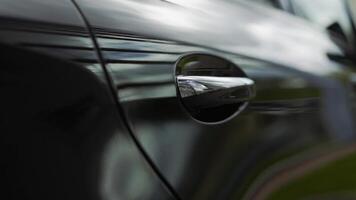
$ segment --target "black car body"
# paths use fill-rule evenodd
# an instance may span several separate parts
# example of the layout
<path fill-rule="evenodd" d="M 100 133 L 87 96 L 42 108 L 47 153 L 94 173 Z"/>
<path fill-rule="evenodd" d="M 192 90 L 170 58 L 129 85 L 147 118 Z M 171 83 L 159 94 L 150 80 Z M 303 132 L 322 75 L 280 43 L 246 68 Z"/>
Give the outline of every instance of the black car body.
<path fill-rule="evenodd" d="M 4 175 L 3 199 L 109 199 L 289 199 L 337 197 L 355 198 L 355 176 L 352 170 L 355 166 L 355 153 L 353 121 L 353 95 L 351 74 L 345 65 L 330 59 L 330 55 L 343 57 L 343 52 L 328 37 L 326 33 L 286 14 L 243 2 L 134 0 L 130 1 L 59 0 L 2 0 L 0 4 L 0 91 L 1 97 L 0 127 L 2 154 L 1 168 Z M 195 76 L 228 76 L 233 72 L 254 81 L 254 97 L 244 99 L 244 107 L 230 107 L 240 112 L 228 113 L 227 120 L 213 117 L 232 110 L 208 109 L 203 117 L 208 116 L 211 121 L 192 114 L 180 92 L 177 77 L 181 72 L 175 68 L 187 56 L 193 56 L 197 64 L 202 56 L 217 59 L 231 67 L 224 71 L 207 61 L 186 73 Z M 205 102 L 210 97 L 215 103 L 216 97 L 209 96 L 195 102 Z"/>

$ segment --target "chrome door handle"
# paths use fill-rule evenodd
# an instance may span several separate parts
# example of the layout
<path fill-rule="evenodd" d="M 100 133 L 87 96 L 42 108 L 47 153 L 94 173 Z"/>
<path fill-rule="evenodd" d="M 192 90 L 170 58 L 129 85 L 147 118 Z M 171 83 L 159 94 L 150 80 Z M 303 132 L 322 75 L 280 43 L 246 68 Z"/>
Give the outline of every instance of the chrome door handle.
<path fill-rule="evenodd" d="M 254 81 L 248 78 L 244 77 L 223 77 L 201 76 L 188 76 L 179 75 L 177 78 L 178 87 L 182 98 L 188 98 L 186 97 L 196 96 L 209 93 L 213 95 L 215 91 L 225 95 L 225 97 L 233 101 L 239 102 L 251 100 L 255 96 L 254 87 Z"/>
<path fill-rule="evenodd" d="M 227 105 L 235 104 L 240 103 L 244 103 L 250 100 L 255 96 L 254 81 L 248 78 L 244 77 L 226 77 L 204 76 L 188 76 L 178 75 L 177 78 L 177 83 L 181 98 L 187 104 L 191 107 L 197 109 L 207 109 Z"/>
<path fill-rule="evenodd" d="M 214 124 L 226 121 L 232 118 L 246 108 L 250 100 L 255 97 L 255 83 L 244 73 L 245 72 L 233 63 L 223 58 L 212 55 L 200 53 L 192 53 L 182 57 L 177 61 L 175 74 L 176 80 L 177 95 L 180 99 L 182 104 L 191 116 L 201 122 Z"/>

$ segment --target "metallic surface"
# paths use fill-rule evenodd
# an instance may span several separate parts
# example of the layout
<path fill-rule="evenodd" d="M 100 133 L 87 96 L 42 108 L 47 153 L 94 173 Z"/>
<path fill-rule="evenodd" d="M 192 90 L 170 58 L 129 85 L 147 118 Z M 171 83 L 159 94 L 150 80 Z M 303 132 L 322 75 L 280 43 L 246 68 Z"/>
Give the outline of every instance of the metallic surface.
<path fill-rule="evenodd" d="M 237 3 L 210 1 L 111 1 L 77 0 L 92 26 L 108 69 L 118 92 L 118 100 L 123 107 L 131 129 L 154 163 L 175 189 L 182 199 L 264 199 L 280 188 L 268 185 L 279 181 L 272 181 L 286 170 L 292 172 L 295 167 L 319 158 L 343 148 L 348 148 L 354 137 L 350 110 L 347 84 L 348 76 L 338 64 L 330 61 L 326 53 L 340 54 L 340 50 L 329 40 L 325 34 L 299 20 L 285 14 L 245 3 Z M 256 97 L 244 112 L 225 123 L 210 125 L 195 121 L 180 102 L 175 85 L 175 69 L 174 64 L 181 56 L 192 52 L 209 53 L 231 61 L 242 69 L 256 84 Z M 296 178 L 290 177 L 282 180 L 291 181 Z"/>
<path fill-rule="evenodd" d="M 232 118 L 242 111 L 246 107 L 248 103 L 255 95 L 254 81 L 248 78 L 245 73 L 234 64 L 227 60 L 213 55 L 193 53 L 181 57 L 176 63 L 175 68 L 177 91 L 183 105 L 192 116 L 194 118 L 202 122 L 211 123 L 221 123 Z"/>
<path fill-rule="evenodd" d="M 243 96 L 236 96 L 230 98 L 236 98 L 236 102 L 240 102 L 251 99 L 253 95 L 253 87 L 254 83 L 251 79 L 238 77 L 221 77 L 199 76 L 177 76 L 178 85 L 181 95 L 182 99 L 193 96 L 198 96 L 202 94 L 210 93 L 226 89 L 226 90 L 231 89 L 236 89 L 246 88 L 247 93 Z M 192 89 L 192 93 L 183 91 L 187 87 Z"/>
<path fill-rule="evenodd" d="M 77 0 L 88 19 L 98 34 L 109 35 L 134 35 L 193 44 L 223 51 L 247 56 L 287 65 L 291 68 L 306 71 L 315 74 L 327 74 L 338 69 L 325 55 L 327 52 L 334 53 L 340 53 L 339 49 L 328 38 L 327 34 L 321 32 L 302 21 L 284 13 L 242 2 L 232 2 L 209 0 L 196 0 L 192 1 L 174 0 L 164 1 L 152 0 L 142 1 L 138 0 L 128 1 L 107 0 L 99 2 L 94 0 Z"/>
<path fill-rule="evenodd" d="M 0 116 L 2 164 L 6 183 L 5 194 L 15 199 L 175 199 L 168 190 L 171 184 L 181 199 L 290 199 L 280 194 L 286 193 L 299 198 L 322 198 L 320 190 L 304 190 L 304 184 L 289 185 L 315 172 L 321 173 L 314 181 L 306 180 L 322 187 L 334 198 L 353 196 L 354 162 L 344 164 L 336 170 L 319 172 L 331 164 L 355 153 L 355 138 L 352 120 L 348 74 L 339 64 L 329 60 L 327 53 L 340 54 L 340 50 L 323 33 L 288 15 L 250 4 L 207 0 L 183 1 L 178 0 L 160 1 L 76 0 L 88 21 L 95 35 L 90 35 L 78 11 L 70 1 L 2 0 L 0 10 L 0 41 L 1 57 L 0 77 L 1 109 Z M 175 64 L 181 56 L 193 52 L 208 53 L 230 61 L 255 82 L 256 96 L 245 110 L 228 121 L 214 125 L 202 123 L 194 119 L 186 110 L 177 94 Z M 117 103 L 112 98 L 104 68 L 110 72 L 111 81 L 117 91 Z M 100 52 L 95 48 L 92 38 L 98 43 Z M 332 183 L 342 183 L 341 187 L 332 187 Z M 344 179 L 331 179 L 333 174 Z M 97 58 L 101 54 L 104 64 Z"/>
<path fill-rule="evenodd" d="M 180 96 L 182 102 L 195 118 L 204 122 L 221 122 L 230 118 L 243 110 L 247 105 L 248 101 L 254 97 L 254 82 L 250 79 L 246 78 L 228 77 L 193 76 L 192 76 L 177 76 L 177 83 Z"/>
<path fill-rule="evenodd" d="M 105 199 L 109 200 L 122 199 L 174 199 L 142 155 L 129 133 L 117 108 L 91 37 L 81 16 L 70 0 L 57 1 L 53 0 L 31 0 L 27 1 L 15 0 L 2 0 L 0 4 L 0 97 L 1 169 L 3 175 L 2 199 L 86 199 Z"/>

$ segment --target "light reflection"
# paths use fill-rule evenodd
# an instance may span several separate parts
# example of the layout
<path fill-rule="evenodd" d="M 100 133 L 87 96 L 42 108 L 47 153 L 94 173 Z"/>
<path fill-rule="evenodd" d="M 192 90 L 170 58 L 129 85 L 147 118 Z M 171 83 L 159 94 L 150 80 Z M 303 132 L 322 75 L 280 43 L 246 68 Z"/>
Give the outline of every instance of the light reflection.
<path fill-rule="evenodd" d="M 287 14 L 275 11 L 262 7 L 258 7 L 247 2 L 232 2 L 210 0 L 204 1 L 194 1 L 190 3 L 177 2 L 179 5 L 162 1 L 121 1 L 107 0 L 107 3 L 100 3 L 90 0 L 78 0 L 84 5 L 84 9 L 95 27 L 108 27 L 139 35 L 144 35 L 184 42 L 209 47 L 227 52 L 249 56 L 275 62 L 288 66 L 293 69 L 299 70 L 318 75 L 324 75 L 333 72 L 338 71 L 340 66 L 330 62 L 325 53 L 341 54 L 340 50 L 331 42 L 326 34 L 317 29 L 312 28 L 302 20 L 293 17 Z M 102 14 L 110 12 L 110 15 Z"/>
<path fill-rule="evenodd" d="M 230 4 L 223 1 L 173 1 L 169 3 L 162 1 L 118 1 L 108 0 L 100 3 L 92 0 L 78 0 L 95 28 L 108 29 L 107 35 L 114 37 L 120 31 L 131 34 L 192 44 L 226 52 L 248 56 L 279 64 L 275 66 L 259 63 L 246 73 L 256 81 L 260 91 L 256 92 L 264 104 L 257 110 L 250 110 L 232 121 L 221 126 L 206 126 L 195 122 L 184 112 L 175 96 L 174 84 L 158 82 L 173 72 L 169 70 L 151 73 L 152 65 L 145 63 L 139 71 L 137 67 L 132 67 L 132 74 L 127 64 L 120 73 L 119 66 L 123 64 L 118 62 L 117 72 L 113 74 L 117 80 L 118 96 L 133 129 L 138 138 L 163 174 L 182 196 L 188 199 L 228 199 L 233 192 L 239 198 L 255 175 L 264 170 L 274 162 L 278 162 L 284 156 L 289 156 L 305 149 L 310 145 L 319 145 L 325 140 L 334 140 L 341 143 L 352 139 L 353 133 L 348 108 L 345 88 L 336 81 L 324 76 L 341 71 L 340 66 L 331 62 L 325 54 L 332 52 L 337 54 L 341 52 L 318 28 L 311 28 L 301 20 L 288 15 L 263 8 L 254 7 L 247 3 Z M 322 103 L 323 109 L 321 114 L 318 105 L 310 104 L 306 95 L 296 101 L 296 96 L 285 95 L 283 88 L 293 93 L 293 86 L 308 90 L 310 86 L 318 87 L 317 95 L 322 95 Z M 131 50 L 137 48 L 144 50 L 149 54 L 156 50 L 174 52 L 171 45 L 144 44 L 140 43 L 128 42 L 118 39 L 117 47 L 122 44 Z M 137 59 L 144 62 L 147 57 L 136 54 L 131 62 Z M 105 46 L 115 45 L 115 41 L 106 42 Z M 187 47 L 179 48 L 179 52 L 189 51 Z M 142 72 L 147 67 L 146 74 Z M 302 79 L 309 84 L 304 84 Z"/>
<path fill-rule="evenodd" d="M 150 12 L 143 12 L 142 14 L 149 19 L 155 20 L 165 24 L 169 26 L 183 27 L 186 28 L 195 29 L 199 29 L 199 24 L 197 24 L 190 20 L 191 16 L 189 16 L 189 13 L 185 13 L 180 11 L 179 8 L 171 9 L 163 9 L 159 7 L 151 7 L 149 11 Z"/>
<path fill-rule="evenodd" d="M 157 192 L 160 187 L 162 187 L 159 180 L 146 162 L 129 136 L 122 132 L 118 132 L 117 134 L 113 135 L 108 142 L 104 151 L 101 170 L 101 194 L 104 200 L 134 199 L 150 199 L 154 200 L 159 199 L 171 199 L 166 193 Z"/>
<path fill-rule="evenodd" d="M 322 28 L 328 27 L 335 22 L 338 22 L 347 34 L 351 32 L 351 28 L 348 17 L 346 11 L 345 13 L 344 1 L 336 0 L 315 0 L 311 1 L 307 0 L 293 0 L 293 5 L 298 15 L 306 18 Z"/>
<path fill-rule="evenodd" d="M 124 88 L 120 89 L 118 93 L 120 101 L 125 102 L 130 102 L 139 100 L 143 100 L 156 99 L 165 98 L 176 97 L 176 89 L 174 83 L 169 83 L 171 84 L 161 84 L 157 86 L 140 86 Z"/>

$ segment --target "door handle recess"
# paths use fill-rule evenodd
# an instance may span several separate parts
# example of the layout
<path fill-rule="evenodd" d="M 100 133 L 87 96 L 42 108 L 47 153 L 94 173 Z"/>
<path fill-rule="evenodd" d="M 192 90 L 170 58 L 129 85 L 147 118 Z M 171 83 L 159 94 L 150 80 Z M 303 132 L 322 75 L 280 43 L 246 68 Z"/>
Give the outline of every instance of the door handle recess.
<path fill-rule="evenodd" d="M 219 57 L 207 54 L 190 54 L 183 57 L 177 62 L 176 69 L 176 83 L 177 91 L 182 103 L 189 113 L 196 119 L 202 122 L 211 123 L 216 123 L 224 121 L 231 118 L 243 110 L 247 105 L 249 101 L 255 97 L 255 84 L 253 80 L 247 77 L 245 73 L 233 63 Z"/>
<path fill-rule="evenodd" d="M 204 109 L 214 108 L 225 105 L 241 103 L 246 102 L 252 99 L 255 95 L 254 85 L 254 81 L 248 78 L 244 77 L 223 77 L 201 76 L 177 76 L 177 82 L 180 95 L 184 102 L 191 107 L 199 110 Z"/>

